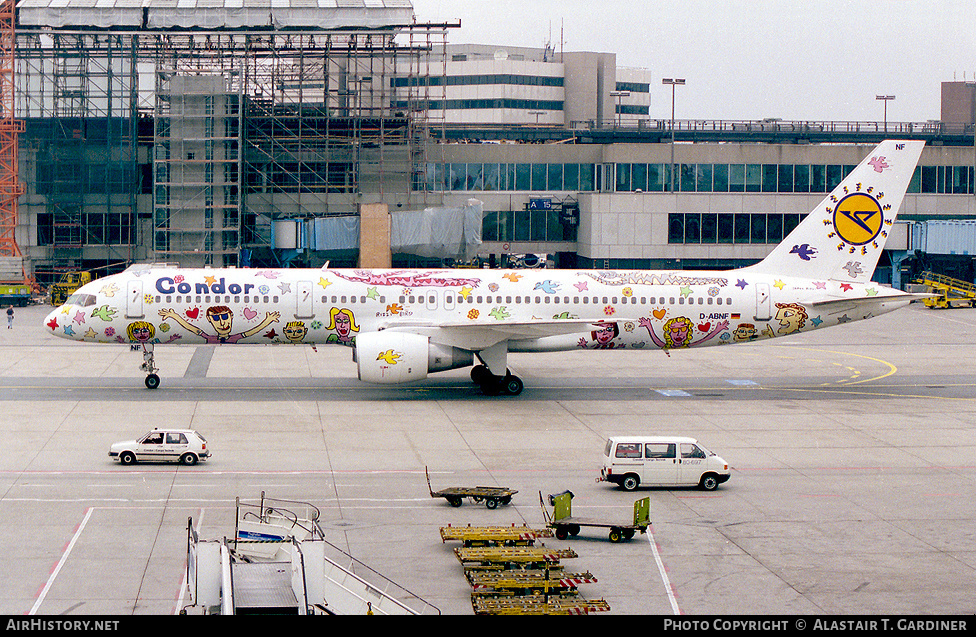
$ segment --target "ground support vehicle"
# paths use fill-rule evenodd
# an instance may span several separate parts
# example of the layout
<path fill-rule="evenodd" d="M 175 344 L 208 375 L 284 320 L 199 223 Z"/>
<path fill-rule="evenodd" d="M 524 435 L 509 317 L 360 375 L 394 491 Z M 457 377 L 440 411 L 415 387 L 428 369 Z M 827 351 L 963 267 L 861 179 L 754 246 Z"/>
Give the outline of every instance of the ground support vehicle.
<path fill-rule="evenodd" d="M 51 304 L 56 307 L 62 305 L 66 302 L 67 298 L 82 286 L 92 281 L 91 273 L 86 271 L 73 271 L 64 273 L 59 281 L 51 286 Z"/>
<path fill-rule="evenodd" d="M 156 428 L 139 439 L 118 442 L 111 445 L 108 456 L 124 465 L 131 465 L 137 462 L 178 462 L 184 465 L 194 465 L 213 456 L 208 448 L 206 439 L 195 430 L 185 429 L 160 429 Z"/>
<path fill-rule="evenodd" d="M 931 292 L 934 296 L 922 300 L 926 307 L 933 308 L 947 309 L 953 307 L 976 307 L 976 287 L 973 283 L 928 271 L 921 273 L 913 283 L 924 286 L 927 291 Z"/>
<path fill-rule="evenodd" d="M 711 491 L 730 479 L 729 464 L 721 457 L 707 450 L 694 438 L 674 436 L 611 436 L 605 443 L 603 465 L 597 482 L 606 481 L 616 484 L 625 491 L 632 491 L 641 486 L 670 487 L 689 487 L 694 486 Z"/>
<path fill-rule="evenodd" d="M 32 286 L 28 284 L 15 283 L 15 284 L 0 283 L 0 306 L 5 308 L 11 305 L 22 307 L 26 306 L 30 303 L 32 296 Z"/>
<path fill-rule="evenodd" d="M 585 600 L 581 598 L 569 598 L 537 596 L 504 598 L 491 598 L 479 596 L 472 596 L 472 604 L 475 614 L 480 615 L 584 615 L 594 612 L 606 612 L 610 610 L 609 604 L 604 600 Z"/>
<path fill-rule="evenodd" d="M 554 573 L 548 569 L 540 570 L 476 571 L 470 571 L 466 575 L 474 594 L 495 595 L 533 595 L 537 594 L 552 595 L 563 595 L 576 592 L 579 585 L 598 582 L 591 572 L 565 572 L 559 569 Z"/>
<path fill-rule="evenodd" d="M 466 571 L 470 570 L 498 570 L 560 568 L 559 563 L 561 559 L 574 558 L 579 556 L 571 549 L 555 549 L 543 546 L 537 547 L 460 547 L 455 549 L 455 555 Z"/>
<path fill-rule="evenodd" d="M 453 541 L 461 541 L 463 546 L 467 547 L 478 546 L 532 546 L 538 538 L 554 537 L 551 529 L 532 529 L 525 525 L 517 526 L 513 525 L 509 527 L 499 526 L 475 526 L 457 527 L 453 526 L 441 527 L 440 531 L 442 542 Z"/>
<path fill-rule="evenodd" d="M 582 527 L 588 527 L 609 528 L 609 540 L 614 543 L 633 538 L 636 532 L 645 533 L 650 523 L 649 514 L 650 505 L 649 498 L 644 498 L 635 502 L 633 519 L 633 523 L 617 523 L 572 516 L 571 506 L 573 495 L 569 490 L 559 494 L 549 495 L 549 502 L 554 506 L 551 515 L 547 508 L 540 492 L 540 503 L 548 526 L 554 529 L 557 539 L 564 540 L 579 533 Z"/>
<path fill-rule="evenodd" d="M 503 487 L 452 487 L 435 492 L 432 489 L 429 474 L 425 466 L 428 486 L 431 497 L 444 497 L 452 507 L 460 507 L 464 498 L 471 498 L 476 504 L 484 501 L 487 508 L 494 509 L 500 504 L 505 505 L 510 503 L 513 495 L 519 491 Z"/>

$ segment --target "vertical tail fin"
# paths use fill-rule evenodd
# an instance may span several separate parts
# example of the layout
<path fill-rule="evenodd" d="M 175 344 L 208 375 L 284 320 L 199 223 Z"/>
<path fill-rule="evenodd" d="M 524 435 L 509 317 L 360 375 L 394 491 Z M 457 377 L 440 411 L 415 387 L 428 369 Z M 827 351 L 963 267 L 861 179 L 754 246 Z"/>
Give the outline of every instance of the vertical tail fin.
<path fill-rule="evenodd" d="M 765 273 L 844 281 L 868 281 L 874 271 L 924 146 L 924 141 L 908 141 L 886 140 L 877 146 L 764 260 L 748 269 Z"/>

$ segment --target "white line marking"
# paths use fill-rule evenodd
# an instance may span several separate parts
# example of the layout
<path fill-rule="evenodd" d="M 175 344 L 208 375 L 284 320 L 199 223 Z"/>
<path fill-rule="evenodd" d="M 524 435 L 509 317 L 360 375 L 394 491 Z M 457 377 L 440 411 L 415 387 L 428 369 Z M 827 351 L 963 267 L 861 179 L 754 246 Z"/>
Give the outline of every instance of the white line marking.
<path fill-rule="evenodd" d="M 650 527 L 648 527 L 647 534 L 648 540 L 653 552 L 654 558 L 663 582 L 674 614 L 678 615 L 682 614 L 679 608 L 675 597 L 673 588 L 671 584 L 664 565 L 657 548 L 657 544 Z"/>
<path fill-rule="evenodd" d="M 34 615 L 44 600 L 46 596 L 80 536 L 87 524 L 94 510 L 94 507 L 89 507 L 81 523 L 80 523 L 57 565 L 54 569 L 30 611 L 28 615 Z"/>

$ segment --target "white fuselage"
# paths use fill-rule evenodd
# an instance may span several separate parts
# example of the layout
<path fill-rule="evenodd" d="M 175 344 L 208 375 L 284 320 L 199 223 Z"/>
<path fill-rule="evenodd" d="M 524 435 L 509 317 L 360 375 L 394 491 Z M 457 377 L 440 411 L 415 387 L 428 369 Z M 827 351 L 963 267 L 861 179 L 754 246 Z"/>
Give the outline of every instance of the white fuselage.
<path fill-rule="evenodd" d="M 353 346 L 358 334 L 393 328 L 498 327 L 508 324 L 557 326 L 508 338 L 508 351 L 554 351 L 574 349 L 672 349 L 753 341 L 831 326 L 887 312 L 909 304 L 910 296 L 874 283 L 846 283 L 768 276 L 743 270 L 694 272 L 514 270 L 315 270 L 183 269 L 159 268 L 128 271 L 89 283 L 47 317 L 47 327 L 58 336 L 87 342 L 154 344 L 335 344 Z M 477 342 L 464 349 L 479 350 Z"/>

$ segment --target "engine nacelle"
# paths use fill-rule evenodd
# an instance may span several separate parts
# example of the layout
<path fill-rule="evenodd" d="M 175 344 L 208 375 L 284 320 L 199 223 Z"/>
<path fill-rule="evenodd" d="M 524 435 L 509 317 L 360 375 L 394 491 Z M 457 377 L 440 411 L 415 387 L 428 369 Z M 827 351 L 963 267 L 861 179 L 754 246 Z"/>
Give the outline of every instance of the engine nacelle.
<path fill-rule="evenodd" d="M 429 373 L 473 365 L 473 356 L 472 352 L 452 347 L 430 343 L 429 338 L 420 334 L 388 330 L 388 331 L 362 333 L 356 336 L 355 357 L 357 363 L 359 379 L 365 382 L 385 384 L 395 384 L 425 379 Z"/>

